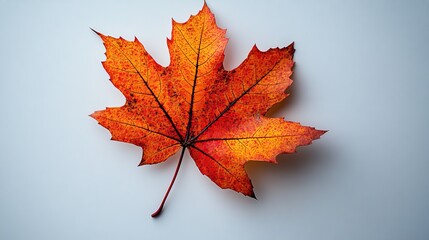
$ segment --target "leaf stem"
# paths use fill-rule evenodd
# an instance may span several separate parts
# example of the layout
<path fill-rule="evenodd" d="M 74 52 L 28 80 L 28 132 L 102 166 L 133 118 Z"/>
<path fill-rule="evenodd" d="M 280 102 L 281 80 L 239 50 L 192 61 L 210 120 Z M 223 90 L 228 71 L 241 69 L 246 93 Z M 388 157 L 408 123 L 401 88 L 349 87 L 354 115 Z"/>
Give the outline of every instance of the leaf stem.
<path fill-rule="evenodd" d="M 181 153 L 176 169 L 173 177 L 166 193 L 158 209 L 151 215 L 153 218 L 158 217 L 161 213 L 164 205 L 171 189 L 174 183 L 179 171 L 183 158 L 186 147 L 184 146 L 182 149 Z"/>

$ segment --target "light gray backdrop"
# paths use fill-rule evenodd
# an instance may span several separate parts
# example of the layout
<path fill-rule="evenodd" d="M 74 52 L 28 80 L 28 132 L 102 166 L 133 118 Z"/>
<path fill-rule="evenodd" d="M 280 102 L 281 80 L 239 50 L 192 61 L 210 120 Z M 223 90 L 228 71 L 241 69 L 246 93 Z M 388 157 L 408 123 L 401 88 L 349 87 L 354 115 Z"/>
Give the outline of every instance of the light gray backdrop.
<path fill-rule="evenodd" d="M 166 43 L 171 31 L 171 17 L 182 23 L 202 7 L 203 1 L 188 0 L 136 1 L 19 1 L 0 0 L 0 239 L 53 239 L 226 239 L 281 239 L 356 240 L 429 239 L 428 135 L 429 67 L 429 1 L 384 1 L 380 0 L 338 1 L 249 1 L 207 0 L 221 27 L 228 29 L 229 44 L 226 50 L 225 68 L 232 69 L 243 60 L 254 43 L 264 50 L 272 47 L 285 46 L 294 41 L 296 45 L 294 85 L 289 91 L 292 95 L 272 114 L 330 131 L 311 145 L 299 148 L 298 153 L 279 157 L 279 165 L 257 163 L 248 165 L 247 169 L 253 181 L 258 200 L 248 198 L 229 190 L 222 190 L 200 173 L 190 157 L 186 155 L 180 174 L 167 202 L 164 214 L 157 220 L 149 216 L 158 206 L 174 172 L 177 156 L 162 164 L 138 168 L 142 150 L 132 145 L 110 141 L 110 134 L 87 115 L 94 111 L 123 104 L 124 98 L 111 84 L 100 62 L 105 59 L 103 43 L 88 27 L 106 34 L 131 39 L 136 35 L 161 65 L 168 65 L 169 59 Z"/>

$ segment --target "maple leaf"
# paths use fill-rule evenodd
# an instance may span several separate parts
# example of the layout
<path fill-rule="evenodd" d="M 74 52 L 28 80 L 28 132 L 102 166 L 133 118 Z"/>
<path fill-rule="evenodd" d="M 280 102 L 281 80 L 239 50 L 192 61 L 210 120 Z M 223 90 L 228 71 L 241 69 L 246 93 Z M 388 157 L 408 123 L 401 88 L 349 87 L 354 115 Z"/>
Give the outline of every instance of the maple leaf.
<path fill-rule="evenodd" d="M 232 71 L 227 71 L 223 68 L 224 50 L 227 43 L 226 30 L 218 27 L 208 6 L 204 3 L 202 10 L 183 24 L 173 21 L 172 36 L 167 41 L 171 60 L 169 66 L 163 68 L 151 57 L 136 37 L 133 41 L 103 35 L 95 31 L 103 40 L 106 50 L 106 60 L 102 63 L 114 86 L 124 94 L 127 102 L 122 106 L 94 112 L 91 116 L 111 132 L 113 140 L 131 143 L 143 148 L 143 154 L 140 165 L 161 163 L 181 149 L 179 160 L 174 176 L 159 208 L 152 216 L 159 215 L 178 173 L 186 149 L 188 149 L 200 171 L 220 187 L 234 190 L 248 196 L 255 197 L 251 182 L 244 168 L 245 163 L 249 161 L 261 161 L 275 163 L 277 154 L 294 152 L 297 146 L 310 144 L 312 140 L 319 138 L 325 131 L 318 130 L 279 118 L 269 118 L 265 116 L 269 108 L 286 97 L 285 89 L 293 82 L 290 78 L 292 73 L 294 48 L 293 43 L 284 48 L 276 48 L 262 52 L 255 45 L 244 62 Z"/>

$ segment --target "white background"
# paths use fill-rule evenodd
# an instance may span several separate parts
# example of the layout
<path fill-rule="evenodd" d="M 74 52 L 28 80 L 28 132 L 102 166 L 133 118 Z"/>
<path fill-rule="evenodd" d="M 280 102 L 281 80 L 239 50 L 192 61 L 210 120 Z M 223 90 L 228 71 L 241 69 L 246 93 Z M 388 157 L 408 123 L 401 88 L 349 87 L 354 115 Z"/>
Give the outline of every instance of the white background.
<path fill-rule="evenodd" d="M 262 49 L 285 46 L 294 41 L 296 49 L 294 83 L 288 91 L 292 94 L 272 115 L 330 131 L 310 146 L 298 148 L 298 153 L 279 157 L 279 165 L 252 163 L 247 166 L 258 200 L 249 198 L 229 190 L 222 190 L 200 173 L 190 157 L 186 155 L 180 173 L 161 217 L 153 220 L 150 215 L 158 206 L 174 172 L 178 155 L 157 166 L 136 167 L 142 154 L 139 147 L 109 140 L 111 135 L 88 115 L 107 106 L 121 106 L 125 99 L 111 84 L 100 62 L 105 59 L 103 43 L 89 28 L 93 28 L 105 34 L 131 39 L 136 35 L 158 62 L 165 66 L 170 62 L 165 39 L 171 34 L 171 17 L 182 22 L 202 8 L 203 2 L 191 0 L 133 1 L 0 1 L 0 239 L 220 239 L 316 239 L 321 240 L 366 239 L 429 239 L 428 127 L 429 79 L 429 1 L 310 1 L 248 1 L 207 0 L 221 27 L 228 29 L 227 35 L 230 39 L 226 51 L 225 67 L 230 70 L 241 63 L 254 43 Z"/>

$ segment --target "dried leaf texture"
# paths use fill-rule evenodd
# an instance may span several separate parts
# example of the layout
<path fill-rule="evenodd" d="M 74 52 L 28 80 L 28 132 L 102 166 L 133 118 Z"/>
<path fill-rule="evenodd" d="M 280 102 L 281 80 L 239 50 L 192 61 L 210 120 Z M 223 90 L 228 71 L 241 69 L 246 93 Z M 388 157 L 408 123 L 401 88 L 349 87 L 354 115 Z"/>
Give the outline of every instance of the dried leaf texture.
<path fill-rule="evenodd" d="M 130 41 L 97 33 L 105 43 L 107 59 L 102 63 L 114 86 L 120 90 L 126 98 L 126 105 L 95 112 L 91 116 L 111 132 L 113 140 L 131 143 L 143 148 L 143 156 L 140 165 L 163 162 L 182 148 L 187 148 L 201 172 L 222 188 L 229 188 L 254 198 L 253 186 L 243 166 L 249 161 L 262 161 L 274 163 L 278 154 L 294 152 L 297 146 L 307 145 L 326 132 L 278 118 L 269 118 L 265 116 L 269 108 L 287 97 L 285 91 L 292 83 L 291 77 L 292 73 L 294 48 L 293 44 L 283 48 L 277 48 L 262 52 L 255 45 L 245 61 L 234 70 L 227 71 L 223 68 L 224 52 L 227 43 L 226 30 L 220 28 L 216 25 L 215 18 L 205 3 L 201 11 L 184 23 L 173 22 L 172 38 L 167 41 L 171 60 L 169 66 L 163 67 L 156 63 L 137 39 Z"/>

